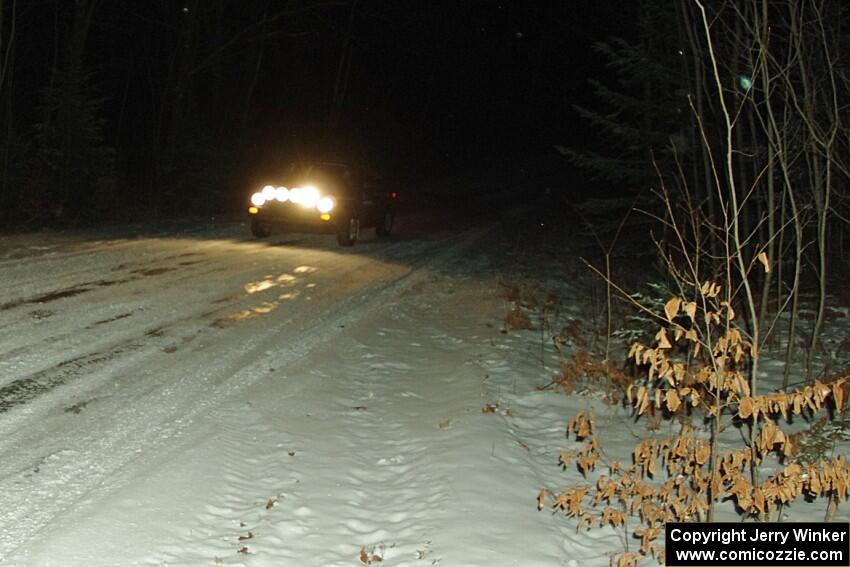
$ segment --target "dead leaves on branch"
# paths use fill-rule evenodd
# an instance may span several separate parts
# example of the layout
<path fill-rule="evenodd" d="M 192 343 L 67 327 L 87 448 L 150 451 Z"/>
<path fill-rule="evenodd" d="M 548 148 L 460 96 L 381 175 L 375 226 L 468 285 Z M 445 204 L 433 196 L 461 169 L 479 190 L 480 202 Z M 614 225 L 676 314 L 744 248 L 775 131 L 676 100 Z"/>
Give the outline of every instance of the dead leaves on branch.
<path fill-rule="evenodd" d="M 589 414 L 585 414 L 584 410 L 582 410 L 567 423 L 566 434 L 568 436 L 574 432 L 577 440 L 582 440 L 590 436 L 594 431 L 596 419 L 595 415 L 591 411 Z"/>
<path fill-rule="evenodd" d="M 700 295 L 709 299 L 714 299 L 719 296 L 722 289 L 720 285 L 714 282 L 710 281 L 705 281 L 702 285 L 700 289 Z"/>
<path fill-rule="evenodd" d="M 586 476 L 588 472 L 595 470 L 599 460 L 598 445 L 596 439 L 592 439 L 586 443 L 577 451 L 571 450 L 572 451 L 562 450 L 559 456 L 559 464 L 566 469 L 575 458 L 578 469 Z"/>
<path fill-rule="evenodd" d="M 556 493 L 543 490 L 538 495 L 538 509 L 548 506 L 577 521 L 577 529 L 607 526 L 625 528 L 631 518 L 640 521 L 630 532 L 641 541 L 639 552 L 628 552 L 612 557 L 611 566 L 636 565 L 643 556 L 663 557 L 657 541 L 665 522 L 706 521 L 715 502 L 733 500 L 742 515 L 763 518 L 799 498 L 825 497 L 837 502 L 847 499 L 850 488 L 850 467 L 843 457 L 821 458 L 810 463 L 795 462 L 795 438 L 785 433 L 777 421 L 799 416 L 810 417 L 828 407 L 839 413 L 844 407 L 849 374 L 825 382 L 817 381 L 798 389 L 755 396 L 745 373 L 758 352 L 736 326 L 734 309 L 720 298 L 722 287 L 712 282 L 704 282 L 696 292 L 697 302 L 675 297 L 664 303 L 662 321 L 652 346 L 636 343 L 631 346 L 628 357 L 647 375 L 643 383 L 630 383 L 624 392 L 637 417 L 652 414 L 670 417 L 693 411 L 704 412 L 707 424 L 735 426 L 745 421 L 755 433 L 742 447 L 722 449 L 711 443 L 709 431 L 698 431 L 684 424 L 676 437 L 643 440 L 633 448 L 631 466 L 609 465 L 608 474 L 599 474 L 594 486 L 584 484 L 561 489 Z M 565 468 L 574 463 L 586 479 L 601 462 L 594 415 L 581 412 L 567 422 L 566 434 L 584 443 L 577 449 L 561 450 L 558 463 Z M 752 471 L 769 455 L 775 455 L 785 468 L 754 486 Z"/>
<path fill-rule="evenodd" d="M 633 378 L 629 376 L 612 361 L 602 361 L 583 350 L 575 350 L 567 357 L 562 357 L 560 372 L 546 385 L 542 389 L 554 386 L 560 387 L 565 393 L 570 394 L 575 392 L 579 384 L 593 382 L 601 384 L 606 389 L 606 401 L 613 403 L 620 401 L 626 388 Z"/>
<path fill-rule="evenodd" d="M 573 487 L 567 490 L 561 490 L 555 497 L 552 505 L 553 511 L 563 510 L 569 518 L 586 515 L 582 505 L 584 498 L 588 493 L 591 487 L 585 486 L 583 487 Z"/>
<path fill-rule="evenodd" d="M 665 315 L 668 322 L 672 324 L 680 312 L 687 316 L 692 324 L 696 323 L 697 306 L 696 302 L 691 301 L 689 302 L 677 297 L 672 297 L 664 306 Z"/>
<path fill-rule="evenodd" d="M 610 567 L 638 567 L 643 556 L 634 552 L 625 552 L 617 556 L 611 556 Z"/>
<path fill-rule="evenodd" d="M 848 378 L 841 378 L 829 384 L 823 383 L 817 380 L 802 389 L 796 389 L 789 392 L 776 392 L 755 398 L 748 396 L 738 399 L 738 416 L 743 419 L 758 419 L 762 416 L 780 415 L 787 420 L 790 415 L 799 416 L 805 412 L 818 413 L 831 399 L 834 407 L 838 412 L 844 408 L 845 389 L 844 385 Z"/>
<path fill-rule="evenodd" d="M 752 485 L 748 476 L 742 470 L 731 469 L 723 480 L 726 487 L 723 496 L 734 500 L 741 511 L 752 516 L 760 516 L 769 514 L 780 506 L 788 504 L 800 497 L 831 497 L 841 501 L 846 500 L 850 481 L 850 470 L 843 456 L 839 456 L 806 466 L 793 462 L 786 465 L 783 470 L 773 475 L 757 486 Z"/>
<path fill-rule="evenodd" d="M 646 385 L 636 387 L 633 383 L 627 387 L 626 396 L 633 405 L 638 415 L 643 415 L 651 408 L 664 409 L 674 414 L 687 407 L 695 408 L 707 401 L 718 410 L 736 415 L 742 419 L 758 422 L 760 418 L 781 415 L 784 419 L 807 412 L 815 413 L 821 410 L 830 399 L 837 411 L 844 407 L 846 377 L 827 384 L 817 381 L 801 389 L 788 392 L 777 392 L 753 398 L 745 371 L 749 360 L 756 356 L 755 348 L 732 323 L 734 312 L 728 304 L 722 301 L 705 314 L 703 327 L 697 327 L 698 315 L 696 302 L 687 302 L 677 297 L 668 301 L 664 307 L 667 325 L 661 327 L 655 336 L 655 347 L 634 343 L 629 350 L 628 358 L 647 373 Z M 701 290 L 709 297 L 719 292 L 719 288 L 706 281 Z M 675 321 L 684 312 L 691 327 L 687 329 Z M 687 356 L 674 352 L 674 347 L 680 348 Z"/>

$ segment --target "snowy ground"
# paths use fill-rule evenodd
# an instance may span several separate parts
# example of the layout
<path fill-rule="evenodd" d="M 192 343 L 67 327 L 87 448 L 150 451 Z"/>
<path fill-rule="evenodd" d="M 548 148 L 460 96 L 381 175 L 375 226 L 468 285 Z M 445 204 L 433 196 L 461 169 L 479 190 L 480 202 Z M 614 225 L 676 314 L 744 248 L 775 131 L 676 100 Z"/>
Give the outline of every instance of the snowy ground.
<path fill-rule="evenodd" d="M 382 243 L 369 235 L 352 250 L 338 248 L 333 237 L 296 235 L 253 241 L 239 222 L 209 222 L 96 233 L 50 233 L 0 238 L 0 564 L 43 566 L 206 565 L 265 565 L 508 566 L 608 565 L 609 553 L 623 548 L 618 535 L 610 529 L 576 532 L 574 523 L 536 508 L 537 491 L 566 483 L 571 477 L 557 467 L 566 421 L 580 409 L 595 408 L 606 449 L 626 454 L 643 434 L 623 409 L 605 406 L 594 396 L 569 396 L 537 390 L 557 369 L 557 359 L 543 330 L 502 332 L 502 321 L 511 307 L 502 284 L 518 274 L 516 247 L 495 237 L 495 226 L 433 231 L 414 220 L 402 225 L 398 237 Z M 574 277 L 580 265 L 541 274 L 556 286 L 561 324 L 587 309 Z"/>
<path fill-rule="evenodd" d="M 564 419 L 576 404 L 565 397 L 536 391 L 542 368 L 534 337 L 500 333 L 501 320 L 509 306 L 497 281 L 498 250 L 492 245 L 492 227 L 426 234 L 412 229 L 387 243 L 368 238 L 352 250 L 339 249 L 331 236 L 300 236 L 251 241 L 244 226 L 234 222 L 194 224 L 159 232 L 43 234 L 3 238 L 0 248 L 0 561 L 5 565 L 360 565 L 362 552 L 384 565 L 561 565 L 574 563 L 577 548 L 602 559 L 606 551 L 535 508 L 536 491 L 557 477 L 556 456 L 563 438 Z"/>

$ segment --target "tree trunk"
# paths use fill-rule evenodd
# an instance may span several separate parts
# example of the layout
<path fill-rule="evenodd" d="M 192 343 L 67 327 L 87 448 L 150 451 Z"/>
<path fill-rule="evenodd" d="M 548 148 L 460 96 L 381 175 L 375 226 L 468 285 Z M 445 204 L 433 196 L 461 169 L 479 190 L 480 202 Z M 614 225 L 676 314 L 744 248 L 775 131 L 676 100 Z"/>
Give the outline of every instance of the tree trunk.
<path fill-rule="evenodd" d="M 328 135 L 332 135 L 336 129 L 345 99 L 351 67 L 352 51 L 352 41 L 354 29 L 357 6 L 357 0 L 354 0 L 351 5 L 348 23 L 338 64 L 331 102 L 331 106 L 328 117 Z"/>
<path fill-rule="evenodd" d="M 184 11 L 185 21 L 181 27 L 183 30 L 180 47 L 176 55 L 176 65 L 172 68 L 174 86 L 168 99 L 168 115 L 166 140 L 163 158 L 163 172 L 167 178 L 172 171 L 177 160 L 178 148 L 185 127 L 185 123 L 190 111 L 189 95 L 191 90 L 191 78 L 190 71 L 195 63 L 196 36 L 199 19 L 199 0 L 192 0 L 191 4 Z"/>

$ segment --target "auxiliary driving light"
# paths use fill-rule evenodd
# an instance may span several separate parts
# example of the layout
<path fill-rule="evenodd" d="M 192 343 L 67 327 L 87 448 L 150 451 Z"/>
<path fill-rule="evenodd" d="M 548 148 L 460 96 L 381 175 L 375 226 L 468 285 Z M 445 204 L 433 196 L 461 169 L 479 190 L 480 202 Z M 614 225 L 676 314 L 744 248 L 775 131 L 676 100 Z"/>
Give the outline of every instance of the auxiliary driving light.
<path fill-rule="evenodd" d="M 263 206 L 266 200 L 262 193 L 258 192 L 259 193 L 254 193 L 251 197 L 251 201 L 254 206 L 259 207 Z"/>
<path fill-rule="evenodd" d="M 334 208 L 335 204 L 333 198 L 326 196 L 319 199 L 316 205 L 318 211 L 323 214 L 328 213 Z"/>
<path fill-rule="evenodd" d="M 297 204 L 301 204 L 302 200 L 303 190 L 298 187 L 294 187 L 289 190 L 289 200 L 293 203 Z"/>
<path fill-rule="evenodd" d="M 268 201 L 274 199 L 276 191 L 274 187 L 270 185 L 263 186 L 263 188 L 261 193 L 267 202 Z"/>
<path fill-rule="evenodd" d="M 278 187 L 275 192 L 275 197 L 277 201 L 282 202 L 286 202 L 289 198 L 289 190 L 285 187 Z"/>
<path fill-rule="evenodd" d="M 301 203 L 304 207 L 308 208 L 312 208 L 316 206 L 320 198 L 319 192 L 314 186 L 308 186 L 303 188 L 301 199 Z"/>

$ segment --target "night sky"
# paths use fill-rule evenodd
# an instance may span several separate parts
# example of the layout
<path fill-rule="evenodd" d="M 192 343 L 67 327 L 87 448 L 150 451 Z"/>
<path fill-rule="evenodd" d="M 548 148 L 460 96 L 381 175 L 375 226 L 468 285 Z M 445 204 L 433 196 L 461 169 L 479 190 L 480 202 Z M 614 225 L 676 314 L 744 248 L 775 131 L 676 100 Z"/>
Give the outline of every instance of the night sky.
<path fill-rule="evenodd" d="M 590 134 L 571 107 L 593 100 L 588 77 L 606 79 L 605 59 L 592 50 L 592 44 L 611 35 L 629 36 L 630 15 L 623 3 L 586 0 L 526 2 L 499 1 L 443 2 L 280 0 L 84 0 L 92 13 L 82 52 L 81 72 L 106 145 L 114 151 L 113 175 L 123 187 L 146 193 L 168 191 L 167 185 L 218 183 L 232 188 L 255 172 L 298 154 L 361 160 L 410 178 L 447 175 L 499 161 L 551 152 L 553 144 L 583 145 Z M 39 123 L 45 120 L 45 90 L 57 84 L 54 70 L 66 69 L 79 15 L 69 0 L 5 0 L 3 31 L 7 42 L 14 8 L 14 79 L 6 83 L 4 119 L 20 137 L 38 141 Z"/>

